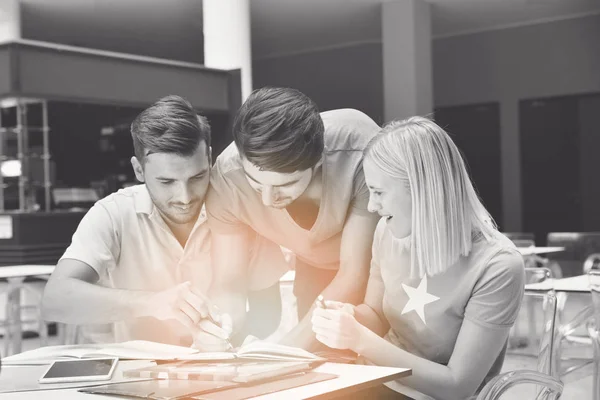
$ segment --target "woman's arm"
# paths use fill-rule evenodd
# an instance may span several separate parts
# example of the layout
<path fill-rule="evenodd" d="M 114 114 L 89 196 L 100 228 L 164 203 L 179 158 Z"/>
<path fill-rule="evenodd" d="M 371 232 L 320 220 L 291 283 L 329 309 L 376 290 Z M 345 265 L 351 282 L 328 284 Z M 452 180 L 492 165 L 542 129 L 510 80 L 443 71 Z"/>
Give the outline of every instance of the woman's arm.
<path fill-rule="evenodd" d="M 472 395 L 477 389 L 491 368 L 507 340 L 510 327 L 485 327 L 469 320 L 464 321 L 457 340 L 454 351 L 447 366 L 424 359 L 399 348 L 358 322 L 353 315 L 342 309 L 316 309 L 313 316 L 313 327 L 318 340 L 330 347 L 340 349 L 350 349 L 361 355 L 376 365 L 412 368 L 412 377 L 402 379 L 402 383 L 436 399 L 463 399 Z"/>
<path fill-rule="evenodd" d="M 372 254 L 370 270 L 365 297 L 363 303 L 354 308 L 354 316 L 360 323 L 379 335 L 383 336 L 390 328 L 388 321 L 384 318 L 382 306 L 385 289 L 381 274 L 379 261 L 380 259 L 380 244 L 382 232 L 385 225 L 380 221 L 376 229 L 373 240 L 372 249 Z"/>
<path fill-rule="evenodd" d="M 414 355 L 399 348 L 370 331 L 364 332 L 357 346 L 355 351 L 377 365 L 395 366 L 413 369 L 411 377 L 402 379 L 402 383 L 421 392 L 437 399 L 464 399 L 473 395 L 491 368 L 506 343 L 510 328 L 485 328 L 468 320 L 464 320 L 455 348 L 448 365 L 442 365 Z"/>

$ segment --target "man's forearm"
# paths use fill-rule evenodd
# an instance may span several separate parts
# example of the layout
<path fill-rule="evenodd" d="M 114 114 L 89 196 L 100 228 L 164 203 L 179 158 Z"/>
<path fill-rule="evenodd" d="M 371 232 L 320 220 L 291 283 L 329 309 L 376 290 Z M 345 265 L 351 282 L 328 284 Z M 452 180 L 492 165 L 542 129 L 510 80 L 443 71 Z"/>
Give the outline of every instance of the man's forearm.
<path fill-rule="evenodd" d="M 144 316 L 151 316 L 152 312 L 148 306 L 148 300 L 153 293 L 148 292 L 123 290 L 104 287 L 73 278 L 61 278 L 54 280 L 50 280 L 46 286 L 43 299 L 43 313 L 46 320 L 72 324 L 86 324 L 109 323 Z"/>
<path fill-rule="evenodd" d="M 334 300 L 347 303 L 356 304 L 364 298 L 364 286 L 360 280 L 338 274 L 322 292 L 323 297 L 328 300 Z M 314 304 L 306 315 L 282 340 L 283 344 L 295 346 L 310 350 L 317 347 L 318 343 L 312 330 L 312 325 L 311 321 Z"/>

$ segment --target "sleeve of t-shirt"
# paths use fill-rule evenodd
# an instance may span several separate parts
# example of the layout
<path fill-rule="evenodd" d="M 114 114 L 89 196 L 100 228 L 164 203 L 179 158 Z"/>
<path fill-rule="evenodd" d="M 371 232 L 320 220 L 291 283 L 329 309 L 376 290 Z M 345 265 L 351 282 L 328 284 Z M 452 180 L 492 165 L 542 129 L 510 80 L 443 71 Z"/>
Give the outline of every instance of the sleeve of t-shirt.
<path fill-rule="evenodd" d="M 365 215 L 373 215 L 368 210 L 369 196 L 370 196 L 368 187 L 365 180 L 363 168 L 361 164 L 357 170 L 354 178 L 353 187 L 352 212 Z"/>
<path fill-rule="evenodd" d="M 120 245 L 121 239 L 118 224 L 113 218 L 105 206 L 100 203 L 96 203 L 86 214 L 81 221 L 77 229 L 73 235 L 71 244 L 66 250 L 61 259 L 74 259 L 83 262 L 90 266 L 102 277 L 106 271 L 115 267 L 120 254 Z"/>
<path fill-rule="evenodd" d="M 520 308 L 524 292 L 525 274 L 522 256 L 515 250 L 505 250 L 498 253 L 490 259 L 482 275 L 477 282 L 465 310 L 465 318 L 471 321 L 486 327 L 511 327 L 514 323 Z"/>
<path fill-rule="evenodd" d="M 205 202 L 209 225 L 212 230 L 219 233 L 235 233 L 245 229 L 244 224 L 236 217 L 235 212 L 237 208 L 235 202 L 238 197 L 233 183 L 222 174 L 217 161 L 211 172 L 210 185 Z"/>

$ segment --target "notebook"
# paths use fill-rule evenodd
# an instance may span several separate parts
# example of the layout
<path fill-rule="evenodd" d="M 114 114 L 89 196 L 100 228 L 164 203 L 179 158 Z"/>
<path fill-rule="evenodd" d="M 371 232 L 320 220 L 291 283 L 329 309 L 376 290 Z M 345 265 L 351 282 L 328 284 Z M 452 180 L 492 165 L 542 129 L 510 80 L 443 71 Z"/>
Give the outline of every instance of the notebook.
<path fill-rule="evenodd" d="M 192 348 L 146 341 L 138 340 L 120 343 L 104 344 L 76 345 L 48 346 L 25 352 L 3 359 L 4 365 L 47 364 L 55 359 L 77 358 L 116 357 L 120 359 L 171 361 L 177 360 L 200 361 L 222 361 L 239 359 L 297 361 L 315 361 L 323 359 L 302 349 L 293 347 L 259 341 L 251 342 L 231 352 L 203 352 Z"/>
<path fill-rule="evenodd" d="M 142 378 L 184 380 L 219 381 L 226 381 L 246 383 L 301 372 L 306 372 L 316 367 L 318 362 L 294 361 L 242 361 L 213 363 L 187 362 L 178 362 L 127 370 L 123 372 L 123 378 Z"/>
<path fill-rule="evenodd" d="M 181 399 L 218 400 L 245 399 L 319 382 L 337 378 L 337 375 L 312 372 L 292 374 L 272 380 L 268 380 L 246 384 L 242 383 L 217 381 L 179 380 L 155 380 L 101 385 L 78 390 L 79 392 L 132 397 L 159 400 L 177 400 Z"/>
<path fill-rule="evenodd" d="M 234 352 L 232 359 L 249 360 L 291 361 L 323 361 L 325 359 L 298 347 L 294 347 L 262 341 L 255 341 L 243 345 Z M 182 360 L 190 359 L 191 360 L 195 360 L 194 355 L 190 356 L 186 356 L 179 358 Z M 217 357 L 219 353 L 212 353 Z"/>
<path fill-rule="evenodd" d="M 151 380 L 149 381 L 132 382 L 101 385 L 80 389 L 79 392 L 95 394 L 100 394 L 116 396 L 125 396 L 128 398 L 134 397 L 147 399 L 162 400 L 188 399 L 194 395 L 210 392 L 239 385 L 238 383 L 217 381 L 210 381 L 172 380 L 168 381 L 158 380 Z"/>

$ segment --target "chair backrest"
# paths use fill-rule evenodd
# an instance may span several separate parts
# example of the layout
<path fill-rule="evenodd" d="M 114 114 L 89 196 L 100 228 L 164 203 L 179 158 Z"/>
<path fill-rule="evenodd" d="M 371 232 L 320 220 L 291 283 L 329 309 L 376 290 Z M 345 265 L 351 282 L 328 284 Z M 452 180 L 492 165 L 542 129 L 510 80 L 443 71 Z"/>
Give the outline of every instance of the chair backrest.
<path fill-rule="evenodd" d="M 536 385 L 536 399 L 555 400 L 561 397 L 563 385 L 560 381 L 554 341 L 557 325 L 557 302 L 555 292 L 551 290 L 547 292 L 525 292 L 525 297 L 541 298 L 543 313 L 543 328 L 539 347 L 537 371 L 527 370 L 518 370 L 505 372 L 497 376 L 488 382 L 478 395 L 476 400 L 499 400 L 503 394 L 511 388 L 522 383 Z M 542 282 L 551 278 L 551 271 L 546 268 L 525 268 L 526 276 L 526 283 Z"/>
<path fill-rule="evenodd" d="M 590 290 L 592 297 L 592 305 L 594 309 L 594 322 L 597 329 L 600 329 L 600 269 L 589 269 L 588 275 Z"/>
<path fill-rule="evenodd" d="M 593 317 L 591 321 L 588 322 L 587 326 L 588 332 L 592 342 L 595 363 L 594 368 L 594 374 L 592 392 L 593 399 L 596 400 L 600 399 L 600 370 L 598 367 L 597 361 L 600 357 L 600 270 L 596 268 L 590 268 L 588 274 L 591 296 L 592 294 Z M 600 255 L 596 254 L 593 256 L 600 256 Z"/>
<path fill-rule="evenodd" d="M 541 300 L 543 315 L 543 326 L 540 339 L 538 354 L 537 371 L 547 375 L 559 378 L 558 364 L 555 359 L 556 355 L 554 338 L 557 327 L 557 299 L 553 290 L 544 293 L 532 292 L 525 292 L 525 296 L 539 299 Z M 542 282 L 551 278 L 551 271 L 547 268 L 525 268 L 526 278 L 526 283 L 537 283 Z"/>
<path fill-rule="evenodd" d="M 592 270 L 600 270 L 600 253 L 596 253 L 589 255 L 584 262 L 583 267 L 583 271 L 585 274 L 589 274 Z M 591 286 L 591 281 L 592 279 L 590 276 L 590 284 Z"/>
<path fill-rule="evenodd" d="M 583 274 L 583 263 L 589 255 L 596 253 L 600 253 L 600 232 L 550 232 L 547 237 L 547 245 L 552 247 L 556 246 L 561 247 L 565 247 L 564 251 L 548 254 L 546 258 L 558 262 L 562 271 L 563 277 L 575 276 Z"/>

